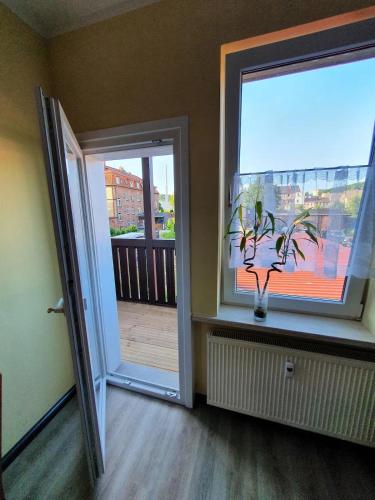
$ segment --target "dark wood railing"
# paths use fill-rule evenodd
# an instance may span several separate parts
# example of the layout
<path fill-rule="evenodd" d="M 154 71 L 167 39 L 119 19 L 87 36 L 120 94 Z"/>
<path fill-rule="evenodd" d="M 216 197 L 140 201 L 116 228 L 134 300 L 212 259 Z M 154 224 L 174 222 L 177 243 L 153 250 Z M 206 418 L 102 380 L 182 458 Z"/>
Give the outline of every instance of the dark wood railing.
<path fill-rule="evenodd" d="M 111 238 L 117 300 L 146 303 L 176 307 L 176 269 L 175 240 L 153 240 L 149 242 L 144 239 L 129 239 Z"/>

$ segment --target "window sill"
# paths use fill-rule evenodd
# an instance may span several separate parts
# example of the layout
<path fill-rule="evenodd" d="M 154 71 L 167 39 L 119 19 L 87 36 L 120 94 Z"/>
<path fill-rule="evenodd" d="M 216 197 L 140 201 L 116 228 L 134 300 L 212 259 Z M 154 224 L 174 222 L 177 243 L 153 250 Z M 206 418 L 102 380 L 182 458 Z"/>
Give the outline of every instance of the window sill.
<path fill-rule="evenodd" d="M 209 324 L 230 327 L 235 327 L 252 331 L 269 333 L 301 339 L 314 340 L 318 342 L 327 342 L 348 347 L 361 348 L 375 352 L 375 335 L 372 334 L 358 321 L 295 313 L 276 311 L 269 311 L 266 322 L 257 322 L 253 320 L 252 310 L 248 307 L 235 306 L 221 304 L 217 316 L 208 316 L 197 314 L 192 316 L 193 321 L 197 321 Z"/>

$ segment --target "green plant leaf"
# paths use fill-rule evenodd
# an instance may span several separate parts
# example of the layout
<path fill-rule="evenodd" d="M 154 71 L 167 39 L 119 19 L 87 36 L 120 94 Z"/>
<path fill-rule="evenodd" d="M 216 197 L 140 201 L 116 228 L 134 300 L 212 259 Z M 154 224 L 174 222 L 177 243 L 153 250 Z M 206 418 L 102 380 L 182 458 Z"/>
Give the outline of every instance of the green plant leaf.
<path fill-rule="evenodd" d="M 262 210 L 263 212 L 262 202 L 259 200 L 257 200 L 255 206 L 256 213 L 259 221 L 261 221 L 262 217 Z"/>
<path fill-rule="evenodd" d="M 296 253 L 294 249 L 292 249 L 292 252 L 296 266 L 298 266 Z"/>
<path fill-rule="evenodd" d="M 239 205 L 238 210 L 238 216 L 241 224 L 242 226 L 243 216 L 243 206 L 241 205 Z"/>
<path fill-rule="evenodd" d="M 296 250 L 302 259 L 305 260 L 305 256 L 303 252 L 300 249 L 296 240 L 294 239 L 292 239 L 293 244 Z"/>
<path fill-rule="evenodd" d="M 307 221 L 302 221 L 301 224 L 306 227 L 312 229 L 313 231 L 317 231 L 317 227 L 312 223 Z"/>
<path fill-rule="evenodd" d="M 267 211 L 266 211 L 271 222 L 272 232 L 273 235 L 275 231 L 275 218 L 273 214 L 271 212 Z"/>
<path fill-rule="evenodd" d="M 307 228 L 306 233 L 313 242 L 319 247 L 319 243 L 316 236 L 309 230 Z"/>
<path fill-rule="evenodd" d="M 293 225 L 297 225 L 303 221 L 305 219 L 310 216 L 310 214 L 309 210 L 305 210 L 303 211 L 297 215 L 293 221 Z"/>
<path fill-rule="evenodd" d="M 242 237 L 240 244 L 240 251 L 242 252 L 246 246 L 246 237 Z"/>
<path fill-rule="evenodd" d="M 276 241 L 276 245 L 275 246 L 277 254 L 279 255 L 280 250 L 284 240 L 285 236 L 286 235 L 280 235 Z"/>
<path fill-rule="evenodd" d="M 235 204 L 244 193 L 241 191 L 236 197 L 234 201 Z"/>

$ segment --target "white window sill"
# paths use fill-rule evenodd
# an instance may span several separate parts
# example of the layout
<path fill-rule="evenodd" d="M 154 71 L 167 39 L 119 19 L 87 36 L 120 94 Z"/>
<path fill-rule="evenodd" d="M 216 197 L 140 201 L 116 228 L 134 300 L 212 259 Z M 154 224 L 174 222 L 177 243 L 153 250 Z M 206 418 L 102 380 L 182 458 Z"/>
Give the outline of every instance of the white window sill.
<path fill-rule="evenodd" d="M 235 306 L 229 305 L 220 305 L 217 316 L 207 316 L 195 313 L 192 317 L 193 321 L 197 321 L 215 325 L 240 328 L 259 332 L 280 333 L 301 338 L 312 340 L 333 342 L 341 345 L 365 348 L 375 351 L 375 335 L 371 334 L 363 325 L 360 321 L 324 317 L 311 315 L 277 311 L 269 311 L 266 322 L 256 322 L 253 318 L 253 310 L 248 307 Z"/>

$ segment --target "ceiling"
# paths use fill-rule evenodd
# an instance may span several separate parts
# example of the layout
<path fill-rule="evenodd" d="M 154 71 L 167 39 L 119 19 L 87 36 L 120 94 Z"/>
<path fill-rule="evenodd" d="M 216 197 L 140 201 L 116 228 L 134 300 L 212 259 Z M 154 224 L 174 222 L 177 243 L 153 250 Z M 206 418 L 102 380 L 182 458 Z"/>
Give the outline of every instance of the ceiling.
<path fill-rule="evenodd" d="M 5 5 L 32 28 L 44 37 L 49 38 L 59 34 L 74 30 L 87 25 L 137 9 L 146 5 L 158 2 L 159 0 L 58 0 L 54 1 L 48 0 L 1 0 Z"/>

